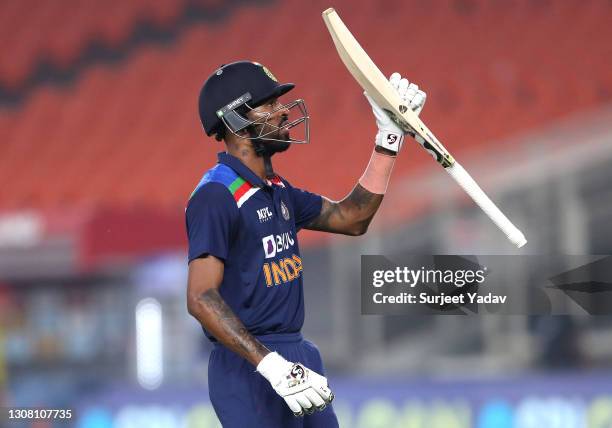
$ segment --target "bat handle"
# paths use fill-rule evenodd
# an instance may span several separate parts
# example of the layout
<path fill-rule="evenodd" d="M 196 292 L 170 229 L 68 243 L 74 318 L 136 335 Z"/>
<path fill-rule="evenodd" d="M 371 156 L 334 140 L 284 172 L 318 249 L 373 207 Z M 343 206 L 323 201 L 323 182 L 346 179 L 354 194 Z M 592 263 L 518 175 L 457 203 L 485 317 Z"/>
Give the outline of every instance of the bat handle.
<path fill-rule="evenodd" d="M 519 248 L 525 245 L 527 241 L 524 235 L 499 209 L 489 198 L 463 167 L 455 160 L 454 164 L 445 169 L 449 174 L 480 207 L 508 238 L 511 242 Z"/>

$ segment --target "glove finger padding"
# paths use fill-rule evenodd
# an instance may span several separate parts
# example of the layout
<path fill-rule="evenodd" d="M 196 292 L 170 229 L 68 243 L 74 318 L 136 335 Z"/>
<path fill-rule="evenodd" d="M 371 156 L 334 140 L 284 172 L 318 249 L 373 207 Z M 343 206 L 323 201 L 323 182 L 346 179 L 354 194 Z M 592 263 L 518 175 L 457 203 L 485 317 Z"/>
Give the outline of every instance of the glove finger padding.
<path fill-rule="evenodd" d="M 310 414 L 315 410 L 315 407 L 308 397 L 306 393 L 307 390 L 304 391 L 296 394 L 294 396 L 296 400 L 299 404 L 305 413 Z"/>
<path fill-rule="evenodd" d="M 398 93 L 402 99 L 402 100 L 406 100 L 406 96 L 408 89 L 409 91 L 410 84 L 408 80 L 404 78 L 402 78 L 399 83 L 397 90 Z"/>
<path fill-rule="evenodd" d="M 334 397 L 334 395 L 332 391 L 326 386 L 321 385 L 318 389 L 317 387 L 316 391 L 323 400 L 328 404 L 329 404 L 333 401 Z"/>
<path fill-rule="evenodd" d="M 326 378 L 315 373 L 313 375 L 317 375 L 310 379 L 313 385 L 313 388 L 321 398 L 324 401 L 328 404 L 333 400 L 333 394 L 331 390 L 328 386 Z"/>
<path fill-rule="evenodd" d="M 399 73 L 395 72 L 390 76 L 389 81 L 395 90 L 397 90 L 399 86 L 399 84 L 401 80 L 401 76 Z"/>
<path fill-rule="evenodd" d="M 304 412 L 302 407 L 294 395 L 290 396 L 287 396 L 283 397 L 286 403 L 291 410 L 295 416 L 301 416 L 305 413 Z"/>
<path fill-rule="evenodd" d="M 418 115 L 423 108 L 426 100 L 426 96 L 425 92 L 421 91 L 418 91 L 418 92 L 414 97 L 410 103 L 410 106 L 413 111 Z"/>
<path fill-rule="evenodd" d="M 316 390 L 312 389 L 308 389 L 304 391 L 304 393 L 317 410 L 322 410 L 326 407 L 326 403 L 325 402 L 321 397 Z"/>
<path fill-rule="evenodd" d="M 408 88 L 407 89 L 405 96 L 403 97 L 404 101 L 406 101 L 411 102 L 418 92 L 418 86 L 415 84 L 410 84 Z"/>

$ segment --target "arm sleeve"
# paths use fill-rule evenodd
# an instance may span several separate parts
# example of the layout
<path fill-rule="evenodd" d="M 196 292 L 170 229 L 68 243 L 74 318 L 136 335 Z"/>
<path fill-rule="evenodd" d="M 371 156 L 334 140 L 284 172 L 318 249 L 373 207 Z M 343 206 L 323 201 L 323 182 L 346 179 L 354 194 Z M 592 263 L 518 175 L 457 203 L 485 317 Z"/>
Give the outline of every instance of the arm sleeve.
<path fill-rule="evenodd" d="M 186 211 L 186 224 L 189 247 L 188 256 L 188 261 L 210 254 L 225 261 L 237 226 L 239 215 L 236 203 L 225 186 L 219 183 L 212 182 L 204 185 L 190 198 Z"/>
<path fill-rule="evenodd" d="M 320 195 L 297 188 L 293 187 L 285 181 L 285 183 L 289 191 L 294 210 L 296 229 L 298 231 L 308 224 L 313 219 L 320 215 L 322 206 L 322 198 Z"/>

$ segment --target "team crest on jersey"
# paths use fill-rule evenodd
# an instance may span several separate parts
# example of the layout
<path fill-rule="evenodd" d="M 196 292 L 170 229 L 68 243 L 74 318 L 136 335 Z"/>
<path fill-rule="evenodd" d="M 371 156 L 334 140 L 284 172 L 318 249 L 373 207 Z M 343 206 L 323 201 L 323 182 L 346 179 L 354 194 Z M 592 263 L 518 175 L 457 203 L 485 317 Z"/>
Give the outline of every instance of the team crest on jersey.
<path fill-rule="evenodd" d="M 287 221 L 290 219 L 290 213 L 287 207 L 284 203 L 285 202 L 281 201 L 281 210 L 283 218 Z"/>

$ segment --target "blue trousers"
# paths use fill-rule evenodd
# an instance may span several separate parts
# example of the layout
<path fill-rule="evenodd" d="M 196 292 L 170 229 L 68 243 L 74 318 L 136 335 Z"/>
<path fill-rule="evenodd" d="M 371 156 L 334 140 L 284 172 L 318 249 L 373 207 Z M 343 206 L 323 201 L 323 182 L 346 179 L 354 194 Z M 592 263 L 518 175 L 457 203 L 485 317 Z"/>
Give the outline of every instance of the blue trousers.
<path fill-rule="evenodd" d="M 331 405 L 327 406 L 325 410 L 301 417 L 295 417 L 285 402 L 274 390 L 267 380 L 257 372 L 253 366 L 244 359 L 217 342 L 209 358 L 208 376 L 209 392 L 212 405 L 224 428 L 338 428 L 338 421 Z M 314 344 L 302 338 L 300 333 L 259 336 L 257 338 L 271 350 L 277 352 L 289 361 L 302 363 L 307 367 L 324 376 L 323 363 L 318 349 Z"/>

